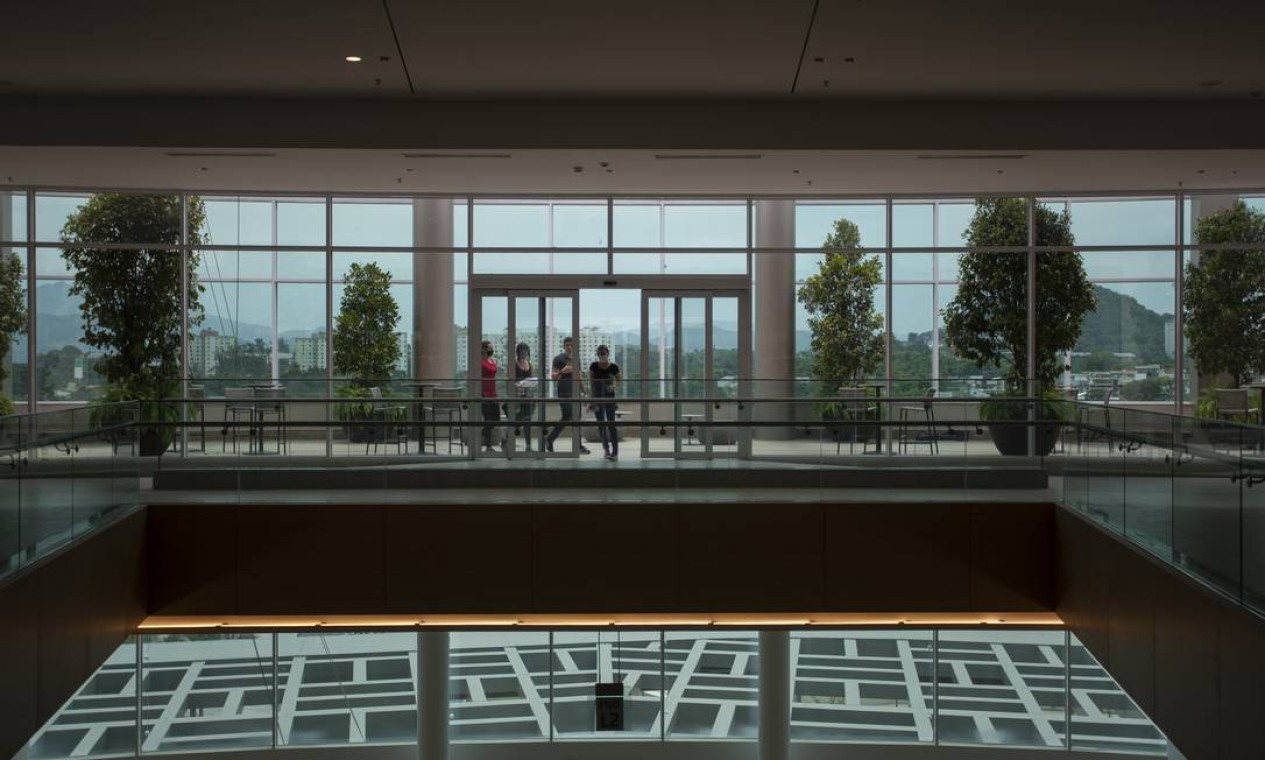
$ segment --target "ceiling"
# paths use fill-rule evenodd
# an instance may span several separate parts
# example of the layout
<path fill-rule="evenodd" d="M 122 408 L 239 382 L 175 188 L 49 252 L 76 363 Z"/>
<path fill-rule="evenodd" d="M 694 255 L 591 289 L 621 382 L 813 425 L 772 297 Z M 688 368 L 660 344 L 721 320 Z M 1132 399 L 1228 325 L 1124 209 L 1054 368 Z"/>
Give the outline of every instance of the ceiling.
<path fill-rule="evenodd" d="M 1265 187 L 1265 139 L 1254 125 L 1265 123 L 1265 2 L 1232 0 L 1068 0 L 1046 3 L 993 0 L 654 0 L 596 3 L 571 0 L 219 0 L 199 4 L 158 0 L 26 0 L 0 10 L 0 112 L 28 133 L 0 144 L 0 185 L 332 192 L 783 194 L 944 193 Z M 722 131 L 752 159 L 656 159 L 669 147 L 701 155 L 724 143 Z M 458 153 L 473 147 L 508 158 L 404 157 L 428 148 Z M 579 106 L 452 108 L 441 103 L 545 103 L 550 99 Z M 1062 110 L 1061 121 L 1040 116 L 1044 102 L 1099 104 Z M 608 121 L 585 121 L 583 108 L 600 100 L 623 105 L 603 110 Z M 1196 109 L 1237 108 L 1248 118 L 1199 119 Z M 733 118 L 722 103 L 751 103 L 761 118 Z M 812 126 L 793 120 L 800 107 L 825 108 Z M 1066 147 L 1030 137 L 1080 132 Z M 282 139 L 312 123 L 313 142 Z M 820 137 L 850 130 L 867 136 L 855 142 Z M 971 102 L 995 104 L 994 116 L 978 115 Z M 40 116 L 29 104 L 60 99 Z M 978 139 L 943 138 L 977 127 Z M 1163 134 L 1169 112 L 1186 117 Z M 922 159 L 963 152 L 985 158 Z M 1022 158 L 991 158 L 997 147 Z M 714 111 L 711 122 L 697 116 L 699 107 Z M 1139 146 L 1196 150 L 1119 150 Z M 171 111 L 170 99 L 195 105 Z M 1150 129 L 1149 143 L 1129 139 Z M 1089 143 L 1114 129 L 1101 147 Z M 681 144 L 665 144 L 675 128 Z"/>
<path fill-rule="evenodd" d="M 7 4 L 0 16 L 0 93 L 53 94 L 303 97 L 654 97 L 849 98 L 1247 98 L 1265 89 L 1265 46 L 1261 42 L 1265 3 L 1243 0 L 1072 0 L 1042 3 L 993 0 L 651 0 L 597 3 L 574 0 L 225 0 L 180 4 L 167 0 L 31 0 Z"/>
<path fill-rule="evenodd" d="M 444 157 L 391 150 L 289 149 L 229 152 L 156 148 L 0 147 L 0 184 L 57 188 L 177 189 L 195 191 L 504 194 L 634 194 L 763 195 L 1028 193 L 1265 188 L 1265 150 L 1186 151 L 1041 151 L 987 155 L 948 151 L 771 151 L 739 154 L 692 151 L 688 159 L 642 150 L 511 150 L 479 153 L 484 157 Z"/>

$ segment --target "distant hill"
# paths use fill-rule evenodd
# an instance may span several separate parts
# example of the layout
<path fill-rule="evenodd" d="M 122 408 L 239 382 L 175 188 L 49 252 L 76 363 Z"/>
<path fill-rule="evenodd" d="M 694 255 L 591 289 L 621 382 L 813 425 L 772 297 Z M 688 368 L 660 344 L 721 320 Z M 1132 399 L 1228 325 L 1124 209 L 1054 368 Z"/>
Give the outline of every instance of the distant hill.
<path fill-rule="evenodd" d="M 1172 316 L 1158 313 L 1145 307 L 1134 298 L 1100 286 L 1094 286 L 1094 293 L 1097 299 L 1097 309 L 1085 317 L 1081 335 L 1075 350 L 1079 352 L 1124 352 L 1136 354 L 1139 364 L 1167 363 L 1171 360 L 1165 349 L 1165 322 L 1172 321 Z"/>

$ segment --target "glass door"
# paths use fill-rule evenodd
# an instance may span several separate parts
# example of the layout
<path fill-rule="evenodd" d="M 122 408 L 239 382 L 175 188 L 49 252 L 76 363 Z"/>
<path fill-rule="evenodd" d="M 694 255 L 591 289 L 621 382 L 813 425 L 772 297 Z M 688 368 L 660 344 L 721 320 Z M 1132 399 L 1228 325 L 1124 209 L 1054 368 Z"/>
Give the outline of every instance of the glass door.
<path fill-rule="evenodd" d="M 578 424 L 583 409 L 579 395 L 580 361 L 578 353 L 578 290 L 499 291 L 479 290 L 471 300 L 469 354 L 470 382 L 480 400 L 473 417 L 481 423 L 470 434 L 479 456 L 498 458 L 576 457 L 585 449 Z M 492 365 L 485 362 L 485 345 L 491 349 Z M 567 353 L 567 338 L 571 338 L 571 354 Z"/>
<path fill-rule="evenodd" d="M 749 393 L 745 387 L 749 377 L 750 313 L 745 293 L 669 292 L 648 290 L 643 292 L 641 346 L 643 388 L 641 418 L 647 422 L 642 429 L 642 456 L 649 458 L 709 458 L 719 455 L 746 456 L 750 453 L 749 409 L 736 399 Z"/>

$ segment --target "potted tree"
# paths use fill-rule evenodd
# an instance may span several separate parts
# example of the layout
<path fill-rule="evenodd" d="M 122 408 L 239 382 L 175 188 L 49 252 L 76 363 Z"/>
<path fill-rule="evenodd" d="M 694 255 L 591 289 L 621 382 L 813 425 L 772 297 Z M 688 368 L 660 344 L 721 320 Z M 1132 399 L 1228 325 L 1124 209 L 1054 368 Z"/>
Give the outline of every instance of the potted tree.
<path fill-rule="evenodd" d="M 811 331 L 813 373 L 819 384 L 819 392 L 826 397 L 835 397 L 841 387 L 853 384 L 875 372 L 882 361 L 884 349 L 883 320 L 874 307 L 873 292 L 881 281 L 882 266 L 878 256 L 860 251 L 860 234 L 855 222 L 839 218 L 823 244 L 824 255 L 816 273 L 807 278 L 796 294 L 808 313 L 808 324 Z M 854 424 L 858 412 L 838 401 L 821 405 L 820 413 L 832 438 L 837 441 L 846 432 L 860 437 L 865 429 Z M 840 420 L 852 420 L 849 425 L 839 425 Z"/>
<path fill-rule="evenodd" d="M 369 424 L 374 412 L 370 388 L 385 386 L 400 357 L 400 349 L 395 333 L 400 318 L 398 306 L 390 293 L 391 275 L 375 263 L 352 263 L 348 271 L 333 334 L 334 371 L 350 379 L 351 384 L 340 386 L 337 391 L 338 395 L 353 400 L 339 404 L 335 411 L 339 420 L 345 423 L 349 439 L 354 442 L 373 441 L 386 432 L 382 426 Z"/>
<path fill-rule="evenodd" d="M 1183 298 L 1184 321 L 1189 351 L 1199 372 L 1201 390 L 1195 409 L 1196 416 L 1217 419 L 1221 414 L 1217 401 L 1217 389 L 1239 387 L 1265 365 L 1265 214 L 1238 200 L 1230 207 L 1203 217 L 1195 224 L 1195 239 L 1197 243 L 1236 246 L 1202 251 L 1186 265 Z M 1214 445 L 1234 445 L 1243 434 L 1236 427 L 1199 426 L 1199 434 Z"/>
<path fill-rule="evenodd" d="M 1184 320 L 1190 355 L 1195 359 L 1201 376 L 1226 374 L 1234 388 L 1246 382 L 1250 373 L 1265 367 L 1265 213 L 1251 208 L 1239 199 L 1231 207 L 1200 218 L 1195 227 L 1196 243 L 1234 245 L 1239 247 L 1203 251 L 1186 265 L 1183 298 Z"/>
<path fill-rule="evenodd" d="M 22 287 L 23 266 L 20 258 L 15 252 L 0 252 L 0 417 L 13 414 L 15 410 L 14 402 L 2 389 L 9 373 L 10 362 L 9 357 L 13 337 L 25 333 L 26 327 L 25 299 Z"/>
<path fill-rule="evenodd" d="M 999 253 L 973 250 L 961 255 L 958 293 L 943 311 L 946 343 L 960 356 L 981 366 L 991 366 L 1002 371 L 1006 391 L 980 406 L 980 417 L 988 423 L 992 440 L 1002 454 L 1027 454 L 1027 427 L 1010 423 L 1028 419 L 1028 404 L 1006 400 L 1005 396 L 1025 396 L 1032 392 L 1027 383 L 1027 254 L 1022 252 Z M 1085 315 L 1094 309 L 1096 300 L 1080 254 L 1071 248 L 1075 243 L 1068 213 L 1037 204 L 1034 209 L 1036 246 L 1061 248 L 1042 252 L 1037 257 L 1036 288 L 1036 363 L 1035 390 L 1043 395 L 1051 391 L 1064 367 L 1060 356 L 1076 345 Z M 977 198 L 975 212 L 963 238 L 970 248 L 1022 248 L 1028 245 L 1028 204 L 1023 198 Z M 1038 427 L 1035 456 L 1049 454 L 1057 440 L 1059 422 L 1064 416 L 1064 405 L 1051 398 L 1037 409 L 1037 417 L 1050 423 Z"/>
<path fill-rule="evenodd" d="M 165 401 L 178 395 L 182 328 L 181 299 L 182 283 L 187 286 L 190 325 L 201 323 L 200 288 L 196 278 L 205 212 L 200 198 L 188 197 L 183 223 L 187 223 L 189 251 L 188 267 L 181 268 L 182 205 L 180 196 L 99 193 L 69 216 L 61 232 L 63 258 L 75 274 L 69 293 L 82 297 L 83 343 L 104 352 L 95 368 L 107 382 L 105 401 L 140 401 L 137 436 L 140 455 L 161 455 L 173 437 L 171 428 L 162 424 L 179 420 L 178 406 Z M 136 248 L 115 248 L 108 244 L 129 244 Z"/>

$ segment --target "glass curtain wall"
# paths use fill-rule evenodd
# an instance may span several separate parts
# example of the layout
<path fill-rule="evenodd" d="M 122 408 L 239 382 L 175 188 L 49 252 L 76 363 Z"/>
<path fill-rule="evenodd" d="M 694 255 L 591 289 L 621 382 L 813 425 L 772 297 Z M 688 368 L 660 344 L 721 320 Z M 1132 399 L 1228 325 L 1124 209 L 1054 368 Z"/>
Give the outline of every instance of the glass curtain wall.
<path fill-rule="evenodd" d="M 22 406 L 29 399 L 27 354 L 28 348 L 26 329 L 29 315 L 28 256 L 28 193 L 20 191 L 0 191 L 0 330 L 3 334 L 0 344 L 0 415 L 12 413 L 15 404 Z"/>
<path fill-rule="evenodd" d="M 188 321 L 186 377 L 208 395 L 218 395 L 225 385 L 282 382 L 291 396 L 322 395 L 332 368 L 328 334 L 337 317 L 346 278 L 353 265 L 375 265 L 391 276 L 389 291 L 402 316 L 396 335 L 401 353 L 390 378 L 411 375 L 415 346 L 411 316 L 416 296 L 414 198 L 404 197 L 187 196 L 204 214 L 183 239 L 199 283 Z M 1200 380 L 1180 313 L 1185 271 L 1206 252 L 1237 245 L 1247 256 L 1256 240 L 1232 240 L 1246 231 L 1199 239 L 1202 220 L 1241 201 L 1248 210 L 1265 210 L 1265 195 L 1258 191 L 1137 196 L 1048 196 L 1035 199 L 1038 208 L 1068 214 L 1073 242 L 1093 286 L 1094 307 L 1085 317 L 1078 343 L 1059 360 L 1067 368 L 1057 383 L 1080 399 L 1166 405 L 1195 402 Z M 589 198 L 464 200 L 453 203 L 454 298 L 452 348 L 457 377 L 465 380 L 467 296 L 472 276 L 583 276 L 750 277 L 752 203 L 745 199 Z M 883 362 L 896 393 L 915 396 L 934 386 L 941 397 L 983 395 L 996 390 L 996 372 L 954 355 L 945 339 L 943 311 L 956 297 L 976 201 L 968 197 L 800 200 L 796 209 L 796 287 L 818 270 L 822 244 L 840 219 L 852 223 L 861 252 L 881 260 L 884 274 L 872 300 L 890 334 Z M 22 303 L 38 328 L 26 336 L 14 330 L 3 389 L 12 398 L 43 403 L 81 402 L 101 397 L 105 386 L 96 369 L 102 350 L 83 343 L 82 298 L 69 294 L 75 273 L 67 261 L 69 227 L 95 197 L 144 198 L 141 194 L 12 190 L 0 194 L 0 252 L 12 260 Z M 112 240 L 84 241 L 124 262 L 161 251 L 177 257 L 182 245 L 131 218 Z M 808 393 L 812 375 L 811 338 L 803 305 L 797 305 L 795 374 Z M 639 328 L 633 314 L 599 314 L 602 335 L 628 337 Z M 620 366 L 638 367 L 636 341 L 629 340 Z"/>

